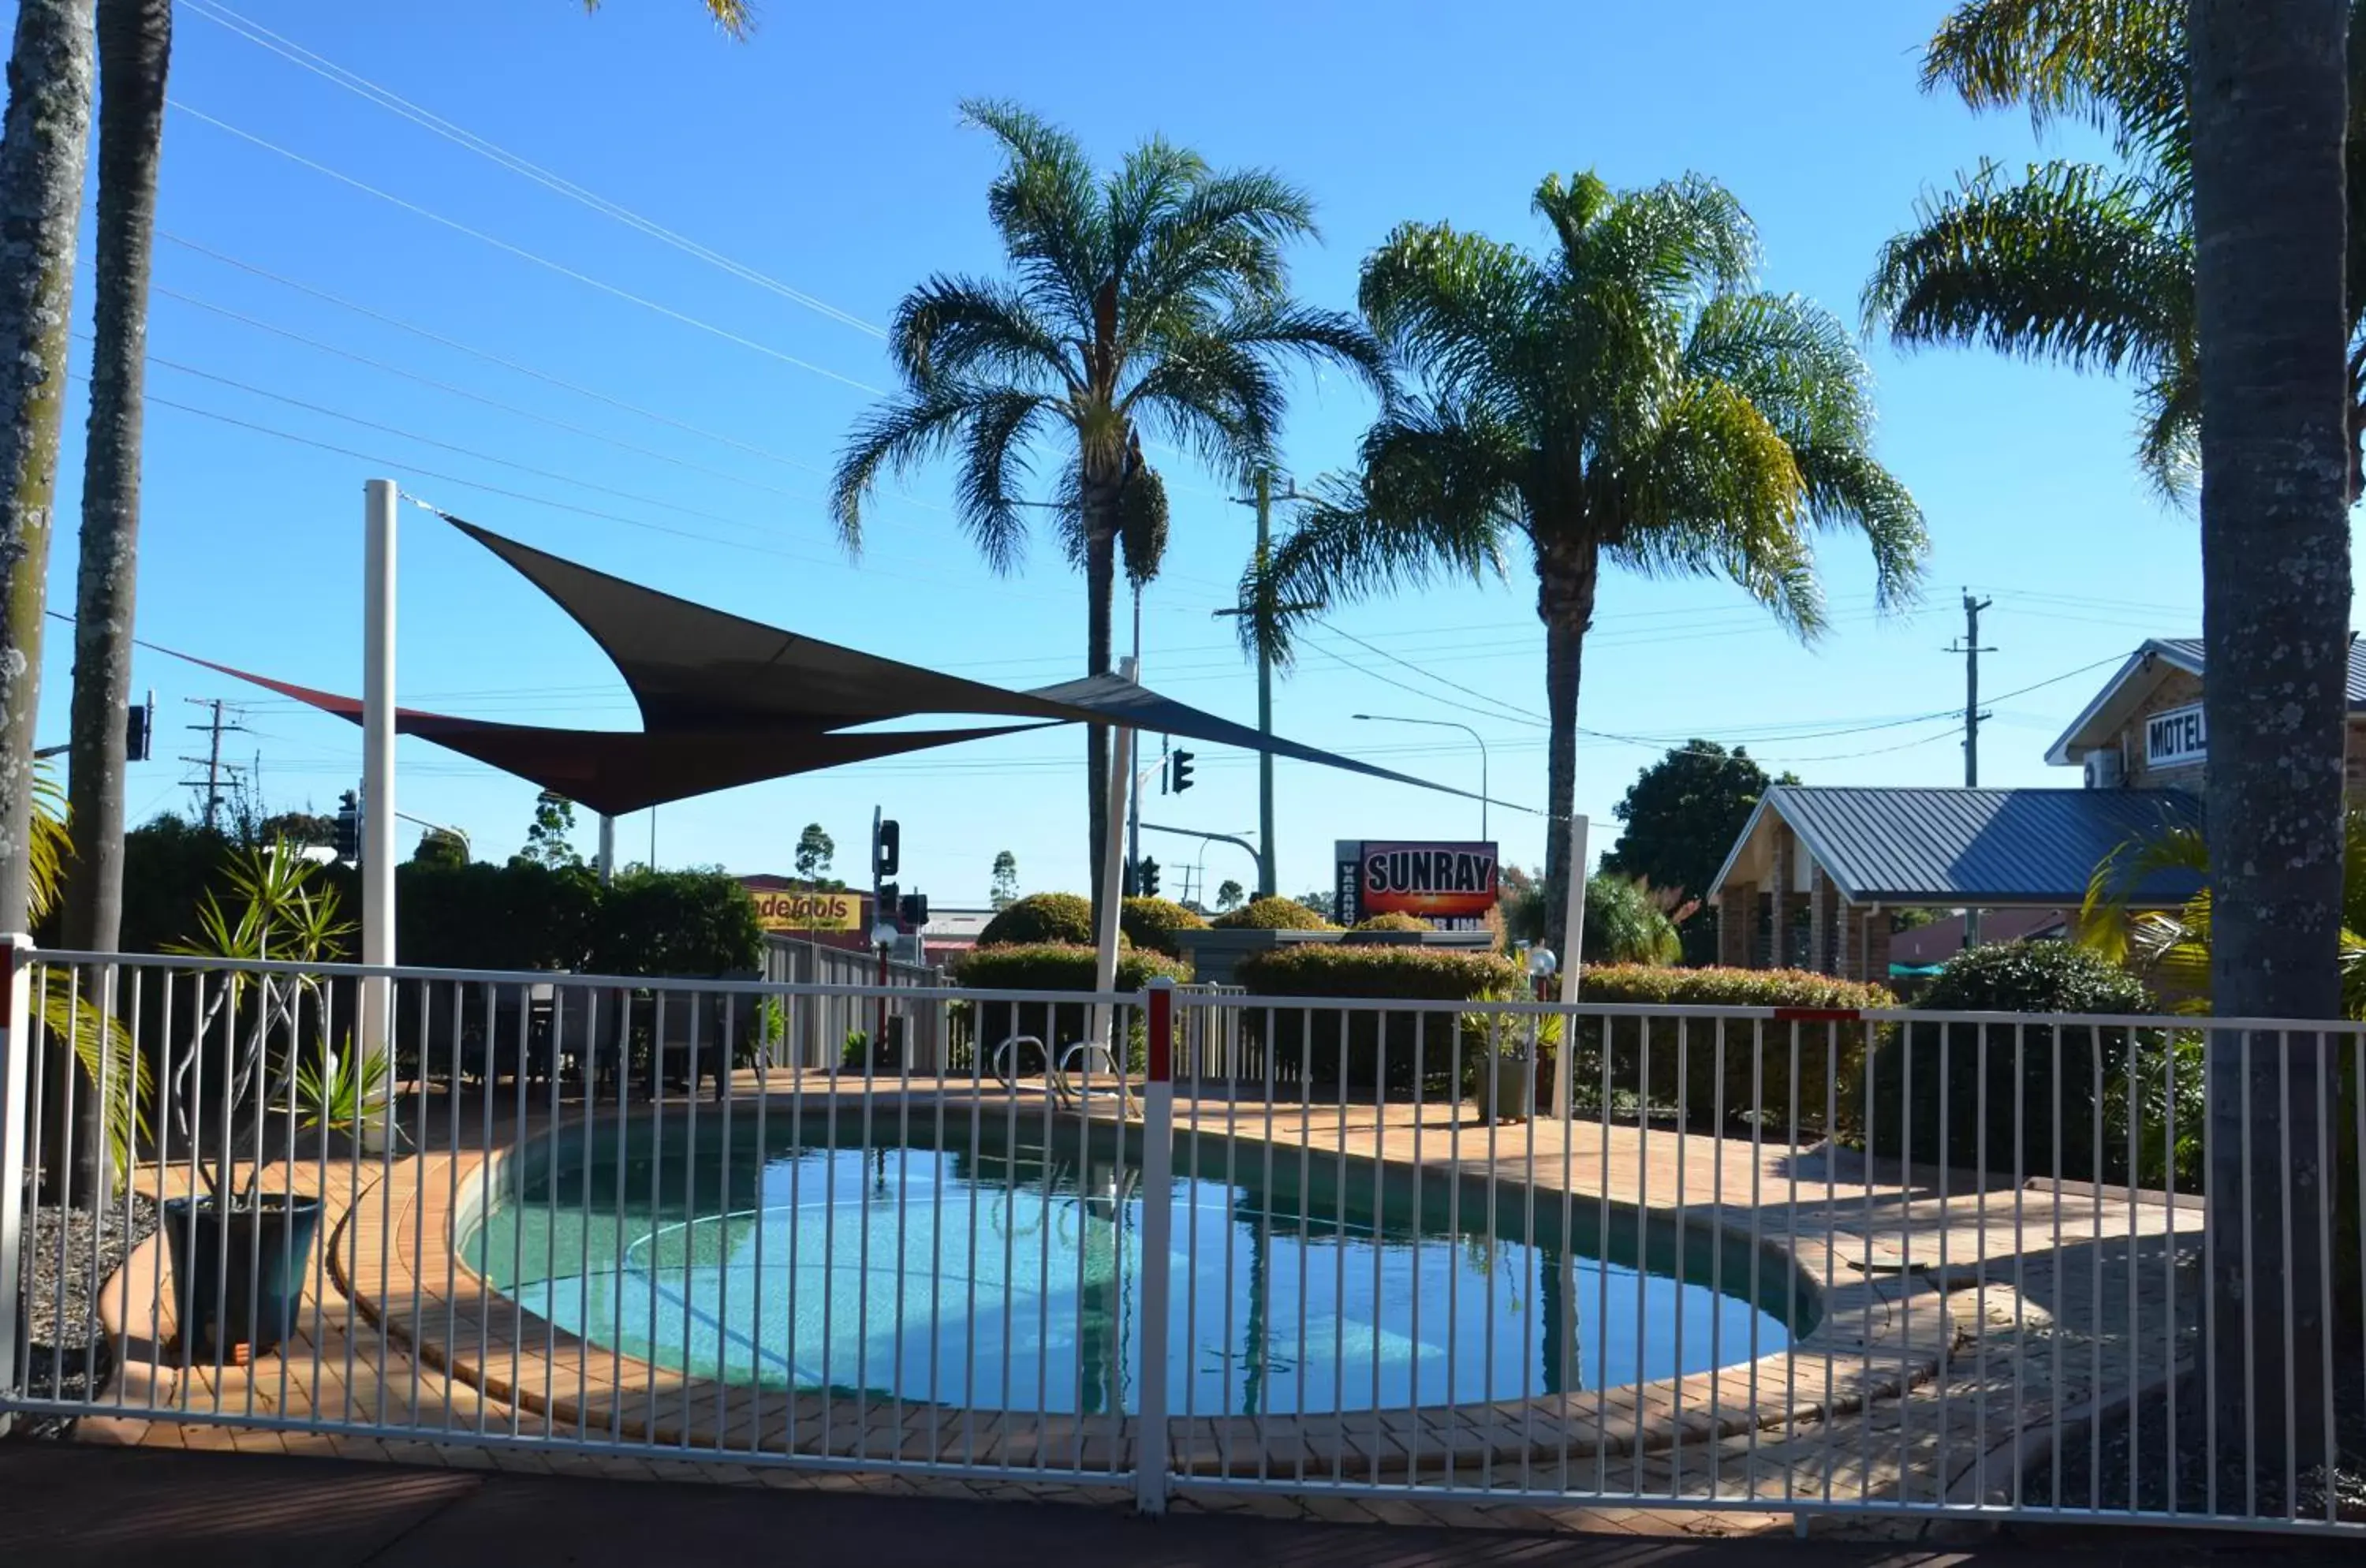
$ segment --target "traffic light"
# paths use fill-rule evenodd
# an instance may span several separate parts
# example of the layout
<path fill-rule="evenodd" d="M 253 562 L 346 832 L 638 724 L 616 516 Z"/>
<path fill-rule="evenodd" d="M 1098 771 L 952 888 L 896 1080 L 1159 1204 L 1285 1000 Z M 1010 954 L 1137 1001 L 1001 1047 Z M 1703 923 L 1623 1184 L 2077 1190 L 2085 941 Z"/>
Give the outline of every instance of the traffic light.
<path fill-rule="evenodd" d="M 350 790 L 343 793 L 335 820 L 335 851 L 338 860 L 348 863 L 358 863 L 360 856 L 360 812 L 357 793 Z"/>
<path fill-rule="evenodd" d="M 1169 758 L 1169 773 L 1172 792 L 1178 795 L 1191 787 L 1194 753 L 1178 750 Z"/>
<path fill-rule="evenodd" d="M 153 712 L 153 696 L 152 692 L 148 704 L 130 705 L 127 715 L 127 761 L 144 761 L 150 759 L 152 741 Z"/>
<path fill-rule="evenodd" d="M 898 874 L 900 862 L 900 831 L 898 823 L 892 818 L 880 821 L 875 837 L 873 874 L 875 879 L 883 880 Z"/>
<path fill-rule="evenodd" d="M 1156 897 L 1159 892 L 1160 868 L 1155 859 L 1145 858 L 1140 863 L 1137 879 L 1141 897 Z"/>
<path fill-rule="evenodd" d="M 897 902 L 898 923 L 907 930 L 917 932 L 927 925 L 929 919 L 929 901 L 926 893 L 915 892 L 901 896 Z"/>

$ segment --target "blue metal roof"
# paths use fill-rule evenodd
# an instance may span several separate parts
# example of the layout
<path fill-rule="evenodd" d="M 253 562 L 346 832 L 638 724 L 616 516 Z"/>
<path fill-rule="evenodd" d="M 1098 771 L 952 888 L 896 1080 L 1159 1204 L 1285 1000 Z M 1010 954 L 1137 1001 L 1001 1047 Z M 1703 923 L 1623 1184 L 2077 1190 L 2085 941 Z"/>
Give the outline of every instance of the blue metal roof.
<path fill-rule="evenodd" d="M 1861 903 L 2076 906 L 2099 862 L 2122 844 L 2171 825 L 2199 827 L 2202 803 L 2188 793 L 2169 790 L 2003 789 L 1785 785 L 1769 788 L 1760 808 L 1788 824 L 1847 898 Z M 2180 903 L 2198 886 L 2198 878 L 2180 874 L 2157 877 L 2137 891 L 2139 903 Z"/>
<path fill-rule="evenodd" d="M 2349 646 L 2346 684 L 2347 704 L 2354 710 L 2366 708 L 2366 648 L 2354 638 Z M 2154 638 L 2146 645 L 2159 648 L 2197 673 L 2204 669 L 2204 642 L 2201 637 Z"/>

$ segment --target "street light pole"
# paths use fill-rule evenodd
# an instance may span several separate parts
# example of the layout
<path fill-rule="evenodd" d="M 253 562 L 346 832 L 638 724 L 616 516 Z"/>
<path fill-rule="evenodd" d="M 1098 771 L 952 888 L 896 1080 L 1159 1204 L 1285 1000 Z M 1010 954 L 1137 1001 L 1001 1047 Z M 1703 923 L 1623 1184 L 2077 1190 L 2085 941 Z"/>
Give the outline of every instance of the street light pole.
<path fill-rule="evenodd" d="M 1482 736 L 1472 727 L 1459 722 L 1397 716 L 1382 716 L 1358 713 L 1352 716 L 1356 720 L 1408 724 L 1457 728 L 1470 735 L 1478 746 L 1482 763 L 1481 796 L 1482 841 L 1488 839 L 1489 770 L 1487 748 Z"/>

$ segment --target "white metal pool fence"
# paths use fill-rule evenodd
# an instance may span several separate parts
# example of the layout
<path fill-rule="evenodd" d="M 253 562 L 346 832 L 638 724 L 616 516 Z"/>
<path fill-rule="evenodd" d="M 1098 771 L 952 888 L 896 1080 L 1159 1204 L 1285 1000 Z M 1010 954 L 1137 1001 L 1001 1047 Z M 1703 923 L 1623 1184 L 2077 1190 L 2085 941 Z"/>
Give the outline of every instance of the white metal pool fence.
<path fill-rule="evenodd" d="M 1188 986 L 1105 996 L 764 980 L 702 982 L 10 952 L 0 1093 L 0 1412 L 269 1430 L 309 1441 L 371 1438 L 1093 1483 L 1131 1488 L 1150 1510 L 1177 1493 L 1240 1488 L 1666 1507 L 2365 1529 L 2366 1035 L 2351 1023 L 1261 998 Z"/>

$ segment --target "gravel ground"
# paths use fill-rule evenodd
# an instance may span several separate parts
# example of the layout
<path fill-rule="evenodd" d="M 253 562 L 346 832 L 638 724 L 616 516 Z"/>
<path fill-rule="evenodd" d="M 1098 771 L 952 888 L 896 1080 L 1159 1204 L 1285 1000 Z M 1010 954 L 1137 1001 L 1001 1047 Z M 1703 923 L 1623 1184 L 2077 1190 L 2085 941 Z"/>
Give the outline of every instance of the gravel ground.
<path fill-rule="evenodd" d="M 119 1267 L 133 1247 L 156 1230 L 156 1207 L 142 1195 L 132 1196 L 129 1227 L 119 1197 L 96 1222 L 95 1272 L 93 1216 L 86 1211 L 42 1206 L 26 1233 L 24 1303 L 30 1338 L 27 1387 L 32 1396 L 70 1400 L 87 1398 L 103 1386 L 111 1371 L 109 1348 L 99 1325 L 95 1299 L 98 1287 Z M 33 1416 L 17 1423 L 17 1437 L 57 1438 L 71 1432 L 71 1417 Z"/>
<path fill-rule="evenodd" d="M 2092 1495 L 2103 1510 L 2129 1508 L 2131 1456 L 2135 1463 L 2135 1507 L 2163 1512 L 2171 1506 L 2171 1464 L 2166 1438 L 2170 1429 L 2168 1391 L 2158 1389 L 2132 1408 L 2106 1420 L 2097 1437 L 2066 1435 L 2059 1473 L 2063 1505 L 2084 1508 Z M 2366 1368 L 2346 1368 L 2337 1393 L 2338 1463 L 2329 1471 L 2320 1468 L 2299 1477 L 2296 1512 L 2303 1517 L 2325 1518 L 2330 1491 L 2337 1518 L 2366 1522 Z M 2210 1509 L 2207 1404 L 2201 1377 L 2197 1374 L 2182 1379 L 2176 1392 L 2175 1509 L 2203 1514 Z M 2218 1512 L 2243 1513 L 2253 1506 L 2246 1489 L 2256 1483 L 2258 1514 L 2285 1515 L 2284 1476 L 2257 1472 L 2235 1445 L 2222 1442 L 2218 1469 Z M 2024 1498 L 2044 1506 L 2053 1500 L 2056 1466 L 2044 1460 L 2024 1479 Z"/>

